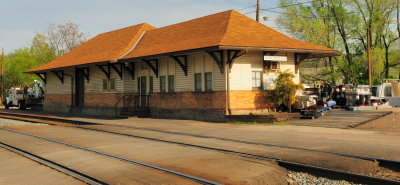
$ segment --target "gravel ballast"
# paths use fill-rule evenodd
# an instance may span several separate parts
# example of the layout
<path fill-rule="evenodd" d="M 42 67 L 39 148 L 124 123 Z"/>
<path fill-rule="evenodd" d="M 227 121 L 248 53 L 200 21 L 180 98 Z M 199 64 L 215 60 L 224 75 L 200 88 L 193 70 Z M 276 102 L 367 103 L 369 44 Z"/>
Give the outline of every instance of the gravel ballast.
<path fill-rule="evenodd" d="M 315 185 L 359 185 L 347 181 L 341 180 L 334 180 L 322 177 L 318 177 L 311 175 L 307 173 L 291 171 L 288 171 L 288 178 L 287 180 L 290 185 L 308 185 L 312 184 Z"/>
<path fill-rule="evenodd" d="M 41 125 L 45 125 L 47 124 L 38 123 L 34 123 L 23 121 L 8 119 L 0 118 L 0 126 L 24 126 L 28 125 L 32 126 L 34 125 L 36 126 Z"/>

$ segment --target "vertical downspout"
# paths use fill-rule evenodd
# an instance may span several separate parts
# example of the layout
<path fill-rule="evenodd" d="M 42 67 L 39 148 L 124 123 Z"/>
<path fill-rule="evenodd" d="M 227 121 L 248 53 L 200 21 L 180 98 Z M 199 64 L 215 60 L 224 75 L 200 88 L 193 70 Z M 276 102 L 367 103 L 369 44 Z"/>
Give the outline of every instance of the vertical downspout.
<path fill-rule="evenodd" d="M 121 95 L 122 101 L 121 112 L 124 108 L 124 99 L 125 85 L 125 79 L 124 72 L 124 68 L 121 68 L 122 72 L 122 91 Z M 124 62 L 122 65 L 126 65 Z M 118 109 L 118 107 L 115 108 Z"/>
<path fill-rule="evenodd" d="M 230 95 L 230 78 L 229 80 L 230 76 L 229 75 L 230 71 L 230 67 L 227 65 L 229 65 L 228 62 L 226 62 L 225 67 L 226 76 L 227 86 L 227 93 L 228 109 L 228 115 L 231 116 L 232 114 L 231 108 Z M 229 60 L 224 60 L 227 61 Z"/>

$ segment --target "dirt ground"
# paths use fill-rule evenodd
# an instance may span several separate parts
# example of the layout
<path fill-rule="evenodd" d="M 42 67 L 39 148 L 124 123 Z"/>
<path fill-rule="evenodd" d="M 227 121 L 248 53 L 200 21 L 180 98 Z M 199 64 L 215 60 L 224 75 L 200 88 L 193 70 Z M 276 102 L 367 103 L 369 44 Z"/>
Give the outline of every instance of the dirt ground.
<path fill-rule="evenodd" d="M 392 129 L 347 129 L 286 125 L 241 125 L 201 122 L 197 121 L 136 118 L 113 120 L 93 119 L 74 117 L 67 117 L 70 119 L 107 124 L 86 126 L 87 127 L 167 140 L 232 150 L 260 155 L 272 156 L 287 160 L 346 171 L 377 176 L 390 173 L 396 177 L 400 177 L 399 173 L 395 173 L 380 167 L 374 162 L 314 152 L 297 151 L 297 150 L 240 143 L 218 139 L 221 138 L 307 148 L 362 155 L 395 160 L 400 160 L 400 130 Z M 130 158 L 136 159 L 203 177 L 212 180 L 221 181 L 225 183 L 238 184 L 285 184 L 286 171 L 272 163 L 247 159 L 229 154 L 139 139 L 71 128 L 47 126 L 20 126 L 14 127 L 24 131 L 73 143 Z M 209 138 L 189 136 L 186 134 L 192 134 L 219 138 Z M 0 141 L 9 138 L 0 136 Z M 176 132 L 175 134 L 164 132 Z"/>
<path fill-rule="evenodd" d="M 64 174 L 48 167 L 42 165 L 31 160 L 14 153 L 0 147 L 0 184 L 8 184 L 21 185 L 32 184 L 51 185 L 55 184 L 62 185 L 83 185 L 84 183 L 70 176 Z"/>
<path fill-rule="evenodd" d="M 288 121 L 290 123 L 294 125 L 305 126 L 316 126 L 320 127 L 339 128 L 353 128 L 371 121 L 378 119 L 392 112 L 388 110 L 360 111 L 350 111 L 335 109 L 333 110 L 324 112 L 324 115 L 318 118 L 314 119 L 307 119 L 295 118 Z"/>
<path fill-rule="evenodd" d="M 18 126 L 19 131 L 20 130 L 63 141 L 76 144 L 112 154 L 166 168 L 226 184 L 285 184 L 286 171 L 278 166 L 273 162 L 260 161 L 217 152 L 168 144 L 111 135 L 78 130 L 72 128 L 52 127 Z M 187 181 L 185 179 L 153 170 L 100 156 L 91 153 L 69 148 L 65 146 L 31 138 L 31 137 L 0 130 L 0 140 L 8 144 L 15 145 L 36 154 L 61 163 L 69 167 L 99 178 L 113 184 L 193 184 L 193 182 Z"/>
<path fill-rule="evenodd" d="M 242 140 L 249 141 L 267 143 L 280 145 L 300 147 L 347 153 L 377 157 L 395 160 L 400 160 L 400 135 L 400 131 L 395 129 L 345 129 L 288 125 L 239 125 L 219 123 L 212 123 L 184 120 L 169 120 L 161 119 L 139 118 L 133 117 L 128 119 L 114 120 L 104 120 L 81 118 L 67 118 L 71 119 L 115 125 L 121 125 L 131 127 L 154 129 L 164 131 L 185 133 Z"/>

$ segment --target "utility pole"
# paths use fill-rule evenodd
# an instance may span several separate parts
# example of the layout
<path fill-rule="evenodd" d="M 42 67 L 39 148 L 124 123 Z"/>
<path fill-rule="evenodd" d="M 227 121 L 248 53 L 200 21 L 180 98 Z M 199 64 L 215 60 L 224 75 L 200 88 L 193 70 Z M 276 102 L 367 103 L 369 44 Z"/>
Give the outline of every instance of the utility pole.
<path fill-rule="evenodd" d="M 260 22 L 260 0 L 257 0 L 256 16 L 256 21 L 259 22 Z"/>
<path fill-rule="evenodd" d="M 368 79 L 370 88 L 372 88 L 372 68 L 370 52 L 371 48 L 371 35 L 370 35 L 371 33 L 369 28 L 367 28 L 367 53 L 368 69 Z"/>
<path fill-rule="evenodd" d="M 0 93 L 1 100 L 3 99 L 4 89 L 4 48 L 2 48 L 2 53 L 1 68 L 1 95 Z"/>

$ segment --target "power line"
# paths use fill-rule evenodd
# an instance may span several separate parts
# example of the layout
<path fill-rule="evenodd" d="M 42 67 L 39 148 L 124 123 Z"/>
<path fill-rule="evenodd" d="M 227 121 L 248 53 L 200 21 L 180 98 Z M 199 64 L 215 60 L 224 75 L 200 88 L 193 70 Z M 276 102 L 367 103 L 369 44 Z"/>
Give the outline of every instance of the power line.
<path fill-rule="evenodd" d="M 238 11 L 242 11 L 247 9 L 256 7 L 256 5 L 254 3 L 253 5 L 240 9 L 236 10 Z"/>
<path fill-rule="evenodd" d="M 257 12 L 255 11 L 250 11 L 252 12 L 248 12 L 244 13 L 245 15 Z"/>
<path fill-rule="evenodd" d="M 291 4 L 284 6 L 275 7 L 263 9 L 259 9 L 262 11 L 265 11 L 275 9 L 281 9 L 287 7 L 300 5 L 310 3 L 312 3 L 314 0 L 310 1 L 300 3 L 292 4 Z M 239 11 L 247 9 L 254 7 L 256 7 L 256 5 L 251 5 L 253 6 L 248 7 L 238 10 Z M 254 13 L 257 11 L 252 11 L 244 13 L 245 15 L 247 14 Z"/>
<path fill-rule="evenodd" d="M 291 4 L 284 6 L 275 7 L 271 8 L 261 9 L 262 10 L 269 10 L 276 9 L 280 9 L 292 6 L 303 5 L 301 4 L 306 4 L 314 2 L 314 0 L 310 0 L 312 1 L 303 2 L 301 3 Z"/>
<path fill-rule="evenodd" d="M 303 16 L 291 13 L 288 13 L 279 11 L 267 10 L 262 10 L 265 11 L 275 13 L 283 14 L 288 15 L 290 15 L 303 18 L 321 19 L 332 18 L 336 18 L 331 16 L 327 16 L 321 17 L 323 16 L 318 17 L 308 16 Z M 346 12 L 346 14 L 355 14 L 359 12 L 357 12 Z"/>

